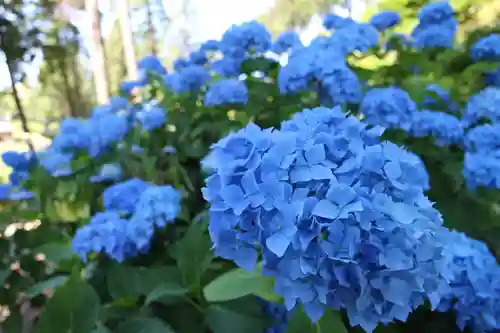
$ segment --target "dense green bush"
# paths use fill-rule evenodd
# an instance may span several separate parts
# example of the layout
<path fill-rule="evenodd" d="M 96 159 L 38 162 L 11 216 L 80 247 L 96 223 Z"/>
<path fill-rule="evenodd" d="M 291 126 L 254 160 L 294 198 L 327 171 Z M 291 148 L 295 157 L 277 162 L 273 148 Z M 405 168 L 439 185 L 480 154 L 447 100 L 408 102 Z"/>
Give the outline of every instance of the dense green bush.
<path fill-rule="evenodd" d="M 89 119 L 65 119 L 59 134 L 45 152 L 5 153 L 2 160 L 13 169 L 9 184 L 0 187 L 2 199 L 1 278 L 0 303 L 10 310 L 3 331 L 21 332 L 21 309 L 28 304 L 42 312 L 35 325 L 38 333 L 217 332 L 355 332 L 362 329 L 384 332 L 452 332 L 464 327 L 479 332 L 500 329 L 500 272 L 493 253 L 500 249 L 498 196 L 500 185 L 500 110 L 498 63 L 500 56 L 500 36 L 492 29 L 473 31 L 462 45 L 453 42 L 458 22 L 449 4 L 437 1 L 420 10 L 419 23 L 410 36 L 391 34 L 390 29 L 400 21 L 396 12 L 382 12 L 364 24 L 333 15 L 325 16 L 324 25 L 332 34 L 318 37 L 305 47 L 294 32 L 285 32 L 276 41 L 257 21 L 231 27 L 219 41 L 207 41 L 187 59 L 177 59 L 174 72 L 169 74 L 154 56 L 140 60 L 141 79 L 122 83 L 123 94 L 94 109 Z M 373 70 L 362 65 L 375 59 L 384 65 Z"/>

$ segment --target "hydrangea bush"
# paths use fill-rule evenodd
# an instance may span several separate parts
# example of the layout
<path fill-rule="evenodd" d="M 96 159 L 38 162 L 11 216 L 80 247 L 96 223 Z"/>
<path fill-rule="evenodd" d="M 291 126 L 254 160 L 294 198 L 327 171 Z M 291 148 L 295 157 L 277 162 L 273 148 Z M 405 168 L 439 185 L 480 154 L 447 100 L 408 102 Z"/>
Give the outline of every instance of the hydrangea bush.
<path fill-rule="evenodd" d="M 390 31 L 401 22 L 398 12 L 380 12 L 364 23 L 330 14 L 323 17 L 327 33 L 304 45 L 296 32 L 288 30 L 274 39 L 264 26 L 254 21 L 232 26 L 219 41 L 208 40 L 186 58 L 176 59 L 170 72 L 152 55 L 139 61 L 139 79 L 121 83 L 122 94 L 93 109 L 88 119 L 65 118 L 48 149 L 38 152 L 7 152 L 1 157 L 12 170 L 8 184 L 0 185 L 2 215 L 0 304 L 9 308 L 3 326 L 6 332 L 20 332 L 21 315 L 27 304 L 40 312 L 35 321 L 35 332 L 121 333 L 158 332 L 268 333 L 321 332 L 495 332 L 500 330 L 500 268 L 496 254 L 500 247 L 500 66 L 500 36 L 495 29 L 472 31 L 463 41 L 457 42 L 458 15 L 446 1 L 429 3 L 418 12 L 418 23 L 408 37 Z M 362 65 L 371 59 L 382 59 L 384 64 L 373 69 Z"/>

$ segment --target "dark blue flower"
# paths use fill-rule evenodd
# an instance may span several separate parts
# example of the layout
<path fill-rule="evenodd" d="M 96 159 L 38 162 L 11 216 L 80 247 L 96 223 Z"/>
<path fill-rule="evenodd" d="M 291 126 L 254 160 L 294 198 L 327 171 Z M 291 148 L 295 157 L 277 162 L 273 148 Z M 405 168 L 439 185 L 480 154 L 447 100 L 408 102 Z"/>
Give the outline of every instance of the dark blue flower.
<path fill-rule="evenodd" d="M 243 58 L 247 55 L 253 52 L 262 53 L 267 51 L 271 45 L 271 36 L 264 25 L 256 21 L 251 21 L 236 25 L 232 25 L 222 36 L 219 46 L 220 51 L 226 56 L 238 58 Z"/>
<path fill-rule="evenodd" d="M 323 20 L 323 25 L 326 29 L 331 30 L 337 30 L 345 27 L 351 24 L 355 23 L 351 18 L 347 18 L 340 16 L 336 14 L 330 13 L 325 16 Z"/>
<path fill-rule="evenodd" d="M 472 125 L 481 120 L 485 120 L 495 122 L 500 122 L 500 88 L 494 87 L 487 87 L 478 93 L 470 97 L 465 107 L 462 117 L 463 122 L 468 126 Z"/>
<path fill-rule="evenodd" d="M 175 73 L 165 76 L 165 82 L 174 92 L 179 93 L 197 92 L 206 84 L 210 81 L 210 75 L 208 71 L 203 66 L 195 65 L 191 65 L 186 67 Z"/>
<path fill-rule="evenodd" d="M 32 152 L 27 152 L 7 151 L 2 154 L 2 159 L 5 164 L 13 169 L 13 170 L 21 172 L 23 171 L 25 172 L 29 170 L 36 162 L 36 154 Z"/>
<path fill-rule="evenodd" d="M 455 11 L 451 6 L 448 1 L 435 1 L 437 2 L 432 2 L 424 6 L 419 12 L 417 16 L 420 22 L 427 25 L 430 24 L 438 24 L 449 19 L 454 15 Z"/>
<path fill-rule="evenodd" d="M 166 69 L 165 68 L 161 63 L 161 62 L 156 56 L 152 55 L 149 55 L 142 58 L 142 59 L 138 61 L 138 66 L 139 70 L 142 70 L 147 72 L 151 72 L 158 75 L 163 75 L 167 73 Z"/>
<path fill-rule="evenodd" d="M 487 36 L 480 39 L 472 45 L 471 50 L 471 55 L 474 60 L 479 61 L 495 61 L 500 59 L 500 34 L 491 34 Z"/>
<path fill-rule="evenodd" d="M 164 109 L 156 105 L 152 105 L 148 104 L 143 107 L 140 111 L 136 113 L 136 117 L 139 122 L 143 128 L 147 131 L 151 131 L 158 128 L 164 126 L 167 121 L 167 115 Z"/>
<path fill-rule="evenodd" d="M 205 96 L 205 106 L 216 106 L 224 104 L 246 104 L 248 100 L 248 90 L 244 82 L 238 79 L 226 79 L 224 80 L 220 80 L 211 85 L 208 90 Z"/>
<path fill-rule="evenodd" d="M 473 190 L 479 187 L 491 188 L 496 189 L 500 188 L 500 156 L 498 152 L 486 151 L 481 151 L 477 152 L 466 152 L 464 160 L 463 175 L 466 181 L 468 188 Z"/>
<path fill-rule="evenodd" d="M 122 214 L 133 214 L 136 206 L 143 192 L 152 185 L 142 180 L 135 178 L 133 178 L 111 186 L 104 191 L 102 196 L 103 204 L 105 210 L 116 211 Z"/>
<path fill-rule="evenodd" d="M 369 22 L 376 28 L 380 31 L 384 31 L 395 26 L 399 24 L 401 20 L 400 14 L 394 11 L 383 11 L 376 14 L 371 17 Z"/>
<path fill-rule="evenodd" d="M 464 133 L 464 129 L 459 119 L 452 115 L 436 111 L 423 110 L 414 113 L 410 129 L 411 134 L 417 137 L 421 137 L 430 136 L 434 137 L 437 145 L 441 146 L 460 143 L 463 141 Z"/>
<path fill-rule="evenodd" d="M 285 31 L 277 37 L 277 38 L 272 44 L 270 50 L 277 54 L 281 54 L 293 49 L 299 48 L 303 46 L 299 36 L 296 31 Z"/>
<path fill-rule="evenodd" d="M 413 115 L 417 110 L 416 104 L 411 98 L 406 91 L 395 87 L 390 87 L 388 88 L 373 88 L 367 92 L 360 106 L 360 112 L 365 116 L 368 123 L 375 125 L 380 125 L 389 128 L 399 128 L 409 130 L 410 128 Z"/>
<path fill-rule="evenodd" d="M 126 231 L 128 220 L 121 218 L 117 212 L 102 212 L 94 215 L 88 224 L 78 229 L 72 241 L 71 245 L 74 252 L 79 255 L 83 261 L 87 261 L 88 255 L 92 253 L 97 253 L 104 252 L 110 257 L 119 262 L 123 262 L 126 258 L 135 256 L 138 252 L 133 243 L 129 242 Z"/>

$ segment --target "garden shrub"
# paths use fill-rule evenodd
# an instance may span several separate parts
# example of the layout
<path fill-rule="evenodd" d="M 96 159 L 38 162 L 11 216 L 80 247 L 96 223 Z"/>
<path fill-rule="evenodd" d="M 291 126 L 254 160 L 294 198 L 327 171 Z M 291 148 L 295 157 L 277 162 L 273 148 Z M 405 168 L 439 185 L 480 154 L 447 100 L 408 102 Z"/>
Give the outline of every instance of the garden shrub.
<path fill-rule="evenodd" d="M 42 311 L 35 325 L 37 333 L 172 332 L 256 333 L 265 332 L 452 332 L 465 329 L 478 333 L 500 330 L 500 269 L 495 255 L 500 247 L 500 141 L 499 34 L 494 26 L 471 32 L 463 43 L 456 43 L 457 14 L 447 2 L 433 2 L 420 9 L 418 23 L 409 37 L 390 32 L 401 20 L 396 12 L 381 12 L 365 23 L 328 14 L 323 24 L 330 33 L 304 45 L 296 33 L 288 30 L 274 40 L 264 26 L 254 21 L 232 26 L 219 41 L 207 41 L 185 59 L 176 59 L 171 73 L 151 55 L 139 61 L 140 79 L 121 83 L 122 94 L 93 109 L 89 119 L 65 118 L 50 147 L 42 152 L 5 153 L 2 160 L 12 168 L 9 184 L 1 185 L 2 217 L 0 302 L 10 310 L 4 325 L 6 332 L 20 332 L 21 309 L 26 303 Z M 379 59 L 384 64 L 374 69 L 363 66 L 365 59 Z"/>

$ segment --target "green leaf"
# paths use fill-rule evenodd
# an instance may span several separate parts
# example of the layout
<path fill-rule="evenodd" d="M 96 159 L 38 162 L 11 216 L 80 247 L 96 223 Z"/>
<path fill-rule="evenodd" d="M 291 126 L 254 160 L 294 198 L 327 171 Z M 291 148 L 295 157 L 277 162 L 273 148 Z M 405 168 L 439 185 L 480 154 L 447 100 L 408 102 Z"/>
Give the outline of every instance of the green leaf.
<path fill-rule="evenodd" d="M 213 257 L 211 249 L 211 242 L 203 224 L 199 223 L 192 223 L 185 235 L 176 245 L 174 250 L 177 266 L 181 274 L 183 283 L 188 289 L 199 288 L 201 284 L 201 279 L 203 274 L 210 264 Z"/>
<path fill-rule="evenodd" d="M 76 333 L 87 333 L 92 332 L 98 319 L 99 313 L 101 308 L 98 296 L 92 287 L 86 282 L 77 276 L 72 276 L 64 285 L 56 290 L 54 294 L 47 303 L 44 310 L 41 315 L 37 327 L 37 333 L 44 333 L 67 332 Z"/>
<path fill-rule="evenodd" d="M 118 264 L 113 264 L 107 269 L 106 279 L 109 293 L 113 299 L 117 299 L 129 297 L 135 297 L 139 296 L 139 288 L 138 284 L 140 271 L 139 267 L 134 267 L 126 265 Z"/>
<path fill-rule="evenodd" d="M 241 333 L 261 333 L 268 325 L 267 321 L 262 320 L 263 315 L 259 317 L 250 315 L 232 310 L 226 308 L 218 305 L 213 305 L 208 308 L 206 315 L 206 319 L 209 326 L 213 333 L 232 333 L 236 332 Z"/>
<path fill-rule="evenodd" d="M 0 270 L 0 285 L 3 285 L 5 281 L 9 276 L 11 272 L 11 270 L 7 268 L 3 268 L 1 269 Z"/>
<path fill-rule="evenodd" d="M 261 265 L 257 265 L 255 269 L 251 272 L 246 271 L 240 268 L 234 269 L 219 276 L 207 285 L 204 289 L 204 295 L 207 301 L 212 302 L 217 302 L 235 299 L 246 296 L 250 294 L 268 296 L 273 294 L 272 290 L 274 284 L 274 280 L 272 277 L 262 276 L 261 269 Z"/>
<path fill-rule="evenodd" d="M 133 318 L 122 322 L 114 332 L 115 333 L 168 333 L 173 332 L 172 328 L 158 319 L 154 318 Z"/>
<path fill-rule="evenodd" d="M 38 247 L 33 251 L 36 253 L 41 253 L 45 255 L 47 261 L 52 261 L 56 262 L 61 260 L 70 259 L 74 257 L 75 255 L 68 244 L 62 243 L 49 243 Z"/>
<path fill-rule="evenodd" d="M 147 297 L 145 301 L 145 306 L 153 302 L 158 301 L 162 302 L 168 300 L 186 295 L 188 291 L 187 289 L 178 284 L 172 283 L 164 283 L 155 288 Z"/>
<path fill-rule="evenodd" d="M 148 268 L 142 267 L 138 267 L 120 264 L 114 264 L 109 267 L 106 275 L 108 290 L 113 299 L 117 299 L 131 297 L 136 297 L 150 294 L 156 287 L 165 283 L 170 283 L 180 285 L 181 280 L 179 271 L 175 267 L 169 266 L 161 266 Z"/>
<path fill-rule="evenodd" d="M 32 298 L 40 295 L 46 290 L 50 289 L 54 289 L 65 283 L 68 279 L 70 277 L 66 276 L 56 276 L 47 280 L 36 283 L 29 288 L 26 292 L 26 296 L 30 298 Z"/>
<path fill-rule="evenodd" d="M 339 333 L 349 333 L 343 322 L 340 314 L 338 311 L 326 310 L 320 320 L 315 323 L 312 323 L 308 316 L 304 312 L 302 307 L 297 309 L 293 312 L 288 324 L 287 328 L 286 333 L 328 333 L 332 332 Z"/>

